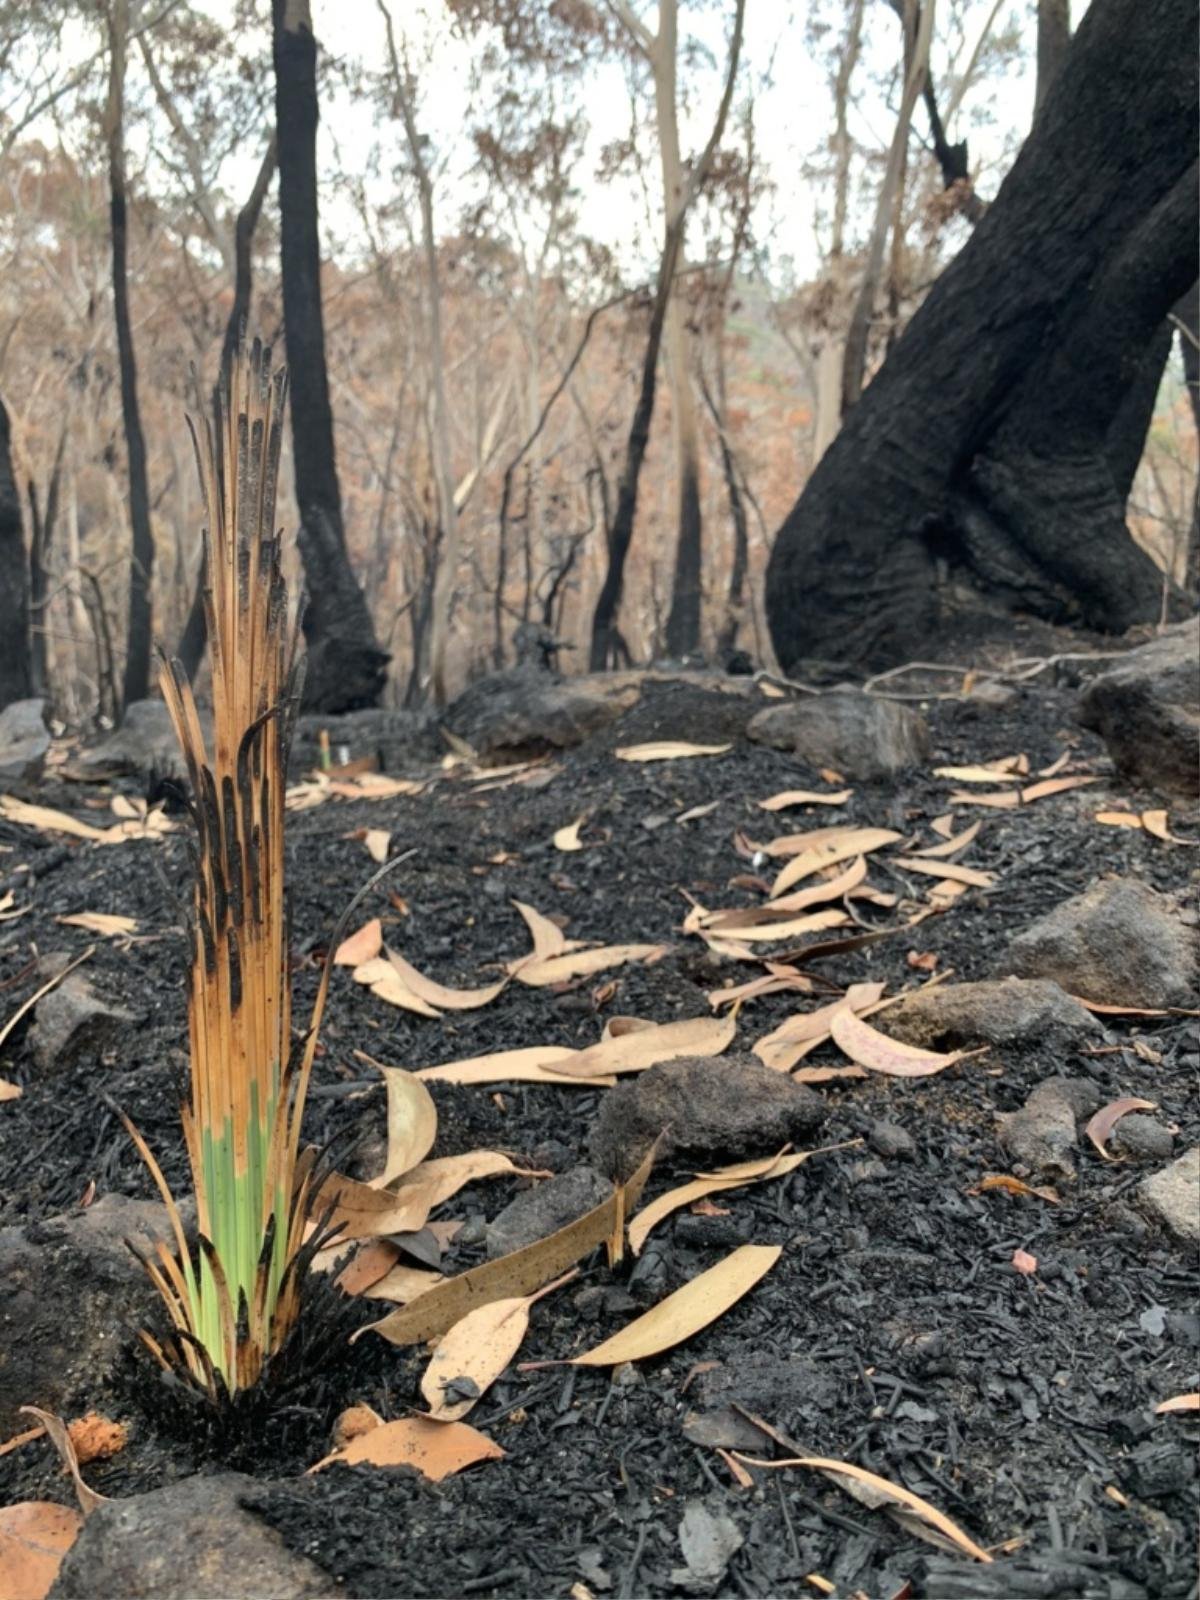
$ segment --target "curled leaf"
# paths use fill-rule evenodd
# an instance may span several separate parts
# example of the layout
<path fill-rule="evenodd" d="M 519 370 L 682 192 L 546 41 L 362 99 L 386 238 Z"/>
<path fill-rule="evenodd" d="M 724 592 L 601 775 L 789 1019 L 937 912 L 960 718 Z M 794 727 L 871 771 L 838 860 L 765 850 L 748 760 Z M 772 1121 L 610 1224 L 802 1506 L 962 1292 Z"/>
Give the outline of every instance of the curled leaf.
<path fill-rule="evenodd" d="M 334 955 L 334 964 L 358 968 L 380 956 L 382 948 L 382 925 L 379 918 L 372 918 L 362 927 L 342 941 Z"/>
<path fill-rule="evenodd" d="M 967 1053 L 962 1051 L 945 1054 L 919 1049 L 888 1037 L 861 1020 L 849 1006 L 843 1005 L 836 1010 L 830 1020 L 830 1033 L 834 1041 L 852 1061 L 870 1070 L 898 1077 L 923 1077 L 938 1073 L 962 1060 Z"/>
<path fill-rule="evenodd" d="M 82 1478 L 74 1444 L 68 1429 L 58 1416 L 34 1406 L 27 1405 L 19 1408 L 22 1413 L 34 1417 L 44 1428 L 72 1481 L 82 1516 L 85 1520 L 100 1505 L 107 1503 L 108 1498 L 91 1489 Z"/>
<path fill-rule="evenodd" d="M 557 1070 L 569 1077 L 593 1079 L 597 1076 L 640 1071 L 662 1062 L 689 1056 L 713 1056 L 721 1054 L 733 1042 L 737 1027 L 736 1016 L 723 1019 L 707 1017 L 688 1018 L 665 1024 L 656 1024 L 633 1018 L 611 1018 L 600 1042 L 584 1050 L 574 1052 L 555 1065 Z"/>
<path fill-rule="evenodd" d="M 581 827 L 586 819 L 586 813 L 578 818 L 572 823 L 557 830 L 553 836 L 554 847 L 561 852 L 570 853 L 581 851 L 584 847 L 579 836 Z"/>
<path fill-rule="evenodd" d="M 775 812 L 795 806 L 810 804 L 819 804 L 837 806 L 845 804 L 853 795 L 853 789 L 844 789 L 831 792 L 821 792 L 805 790 L 790 790 L 781 792 L 757 803 L 760 808 L 769 812 Z"/>
<path fill-rule="evenodd" d="M 1156 1415 L 1186 1412 L 1200 1411 L 1200 1393 L 1187 1393 L 1172 1397 L 1159 1403 L 1154 1409 Z"/>
<path fill-rule="evenodd" d="M 632 961 L 645 961 L 665 954 L 669 946 L 653 944 L 628 944 L 606 946 L 569 952 L 540 961 L 535 959 L 522 962 L 513 971 L 513 976 L 523 984 L 536 987 L 546 987 L 575 978 L 605 971 Z"/>
<path fill-rule="evenodd" d="M 384 1076 L 387 1099 L 387 1157 L 384 1171 L 376 1181 L 381 1186 L 390 1185 L 424 1160 L 435 1141 L 438 1121 L 436 1106 L 426 1085 L 412 1073 L 375 1062 L 376 1069 Z"/>
<path fill-rule="evenodd" d="M 476 989 L 459 990 L 450 988 L 424 976 L 397 952 L 387 949 L 386 959 L 407 990 L 428 1005 L 441 1010 L 469 1010 L 482 1008 L 493 1001 L 507 987 L 507 978 L 495 984 Z"/>
<path fill-rule="evenodd" d="M 841 837 L 831 837 L 794 855 L 784 866 L 772 885 L 770 899 L 776 900 L 796 883 L 823 868 L 860 855 L 864 855 L 898 841 L 901 836 L 893 830 L 881 829 L 846 829 L 836 831 Z"/>
<path fill-rule="evenodd" d="M 1111 1102 L 1099 1109 L 1087 1123 L 1085 1133 L 1102 1158 L 1109 1161 L 1117 1159 L 1106 1148 L 1108 1140 L 1118 1121 L 1128 1113 L 1136 1111 L 1151 1111 L 1157 1109 L 1155 1103 L 1135 1097 L 1124 1097 Z"/>
<path fill-rule="evenodd" d="M 532 1294 L 493 1301 L 468 1313 L 441 1337 L 421 1381 L 421 1393 L 430 1408 L 430 1415 L 439 1420 L 457 1420 L 467 1414 L 510 1364 L 527 1333 L 532 1305 L 575 1276 L 574 1270 Z"/>
<path fill-rule="evenodd" d="M 578 1053 L 559 1046 L 532 1046 L 526 1048 L 503 1051 L 420 1069 L 415 1075 L 426 1082 L 444 1082 L 462 1084 L 485 1084 L 509 1081 L 577 1085 L 582 1081 L 565 1073 L 565 1064 Z M 585 1081 L 589 1087 L 610 1085 L 616 1080 L 609 1078 L 590 1078 Z"/>

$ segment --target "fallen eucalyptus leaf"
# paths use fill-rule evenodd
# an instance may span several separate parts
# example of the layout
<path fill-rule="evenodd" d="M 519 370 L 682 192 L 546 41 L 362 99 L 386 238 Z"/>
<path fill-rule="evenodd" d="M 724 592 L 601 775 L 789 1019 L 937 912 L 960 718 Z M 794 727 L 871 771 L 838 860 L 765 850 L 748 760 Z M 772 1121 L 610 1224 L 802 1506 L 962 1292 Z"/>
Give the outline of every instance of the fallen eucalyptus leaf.
<path fill-rule="evenodd" d="M 420 1069 L 414 1075 L 426 1082 L 442 1082 L 462 1084 L 485 1084 L 510 1081 L 558 1084 L 584 1084 L 589 1087 L 609 1086 L 616 1081 L 612 1078 L 589 1078 L 585 1081 L 571 1076 L 564 1071 L 566 1062 L 579 1053 L 560 1046 L 534 1046 L 498 1052 Z"/>
<path fill-rule="evenodd" d="M 611 1018 L 599 1043 L 583 1050 L 574 1052 L 555 1065 L 556 1070 L 569 1077 L 594 1080 L 596 1076 L 641 1071 L 662 1062 L 689 1056 L 717 1056 L 729 1047 L 736 1034 L 736 1016 L 725 1019 L 706 1017 L 686 1018 L 672 1023 L 656 1024 L 633 1018 Z"/>
<path fill-rule="evenodd" d="M 780 871 L 771 888 L 770 897 L 774 901 L 797 882 L 825 867 L 860 855 L 864 855 L 898 841 L 901 836 L 893 830 L 881 829 L 849 829 L 837 831 L 841 838 L 832 837 L 793 856 Z"/>
<path fill-rule="evenodd" d="M 101 936 L 112 937 L 131 935 L 137 931 L 137 920 L 127 916 L 94 912 L 81 912 L 57 917 L 56 921 L 63 925 L 78 927 Z"/>
<path fill-rule="evenodd" d="M 1159 1403 L 1154 1409 L 1156 1414 L 1167 1414 L 1194 1411 L 1200 1411 L 1200 1392 L 1196 1393 L 1187 1393 L 1172 1397 Z"/>
<path fill-rule="evenodd" d="M 989 887 L 996 883 L 995 874 L 945 860 L 933 860 L 916 857 L 893 857 L 891 863 L 900 869 L 937 878 L 943 882 L 950 881 L 970 886 Z"/>
<path fill-rule="evenodd" d="M 357 968 L 379 957 L 382 949 L 382 925 L 379 918 L 373 918 L 361 928 L 341 942 L 334 955 L 334 964 L 349 966 Z"/>
<path fill-rule="evenodd" d="M 578 818 L 572 823 L 557 830 L 553 836 L 554 847 L 561 852 L 568 853 L 581 851 L 584 847 L 579 836 L 580 830 L 586 818 L 586 813 Z"/>
<path fill-rule="evenodd" d="M 575 1268 L 570 1272 L 528 1295 L 497 1300 L 472 1310 L 441 1337 L 420 1383 L 421 1394 L 430 1408 L 429 1415 L 440 1421 L 457 1420 L 466 1415 L 492 1384 L 502 1375 L 520 1348 L 528 1328 L 531 1308 L 536 1302 L 576 1276 Z"/>
<path fill-rule="evenodd" d="M 830 1018 L 830 1035 L 839 1048 L 855 1063 L 870 1070 L 896 1077 L 924 1077 L 938 1073 L 961 1061 L 969 1052 L 960 1051 L 944 1054 L 916 1048 L 882 1034 L 861 1020 L 848 1005 L 841 1005 Z"/>
<path fill-rule="evenodd" d="M 1117 1160 L 1106 1148 L 1108 1140 L 1117 1122 L 1128 1113 L 1136 1111 L 1151 1111 L 1157 1109 L 1156 1104 L 1147 1100 L 1133 1097 L 1124 1097 L 1111 1102 L 1100 1108 L 1087 1123 L 1085 1133 L 1102 1158 L 1107 1161 Z"/>
<path fill-rule="evenodd" d="M 507 977 L 494 984 L 476 989 L 459 990 L 447 987 L 423 975 L 395 951 L 387 949 L 386 958 L 406 989 L 428 1005 L 440 1010 L 468 1010 L 479 1009 L 491 1003 L 507 986 Z"/>
<path fill-rule="evenodd" d="M 437 1482 L 481 1461 L 503 1458 L 505 1452 L 498 1444 L 467 1424 L 459 1422 L 439 1422 L 423 1416 L 412 1416 L 381 1424 L 353 1438 L 347 1445 L 325 1457 L 307 1470 L 310 1475 L 334 1464 L 412 1467 L 430 1481 Z"/>
<path fill-rule="evenodd" d="M 1023 804 L 1099 782 L 1099 776 L 1081 775 L 1079 776 L 1047 779 L 1021 790 L 1020 797 Z"/>
<path fill-rule="evenodd" d="M 775 812 L 795 806 L 807 804 L 819 804 L 837 806 L 845 804 L 853 796 L 853 789 L 844 789 L 833 792 L 820 792 L 805 790 L 790 790 L 781 792 L 757 803 L 760 808 L 769 812 Z"/>
<path fill-rule="evenodd" d="M 732 744 L 702 745 L 681 741 L 669 741 L 665 740 L 618 748 L 613 753 L 618 759 L 629 762 L 641 762 L 670 760 L 706 756 L 718 756 L 726 753 L 732 748 Z"/>
<path fill-rule="evenodd" d="M 4 1600 L 44 1600 L 55 1581 L 63 1559 L 74 1543 L 84 1521 L 78 1511 L 55 1503 L 39 1501 L 26 1501 L 0 1508 L 0 1593 Z"/>
<path fill-rule="evenodd" d="M 570 952 L 542 960 L 528 960 L 517 965 L 511 973 L 519 983 L 534 987 L 546 987 L 578 977 L 590 975 L 635 961 L 643 961 L 664 955 L 670 946 L 658 944 L 628 944 L 598 947 Z"/>
<path fill-rule="evenodd" d="M 830 1023 L 835 1013 L 845 1005 L 862 1014 L 869 1014 L 881 1000 L 885 986 L 882 982 L 851 984 L 844 996 L 812 1011 L 794 1014 L 769 1033 L 757 1040 L 752 1047 L 753 1053 L 766 1065 L 777 1071 L 788 1071 L 819 1044 L 830 1037 Z"/>
<path fill-rule="evenodd" d="M 384 1171 L 376 1181 L 379 1186 L 387 1186 L 413 1169 L 424 1160 L 435 1141 L 438 1122 L 436 1106 L 425 1084 L 407 1070 L 372 1062 L 385 1079 L 387 1102 L 387 1157 Z"/>

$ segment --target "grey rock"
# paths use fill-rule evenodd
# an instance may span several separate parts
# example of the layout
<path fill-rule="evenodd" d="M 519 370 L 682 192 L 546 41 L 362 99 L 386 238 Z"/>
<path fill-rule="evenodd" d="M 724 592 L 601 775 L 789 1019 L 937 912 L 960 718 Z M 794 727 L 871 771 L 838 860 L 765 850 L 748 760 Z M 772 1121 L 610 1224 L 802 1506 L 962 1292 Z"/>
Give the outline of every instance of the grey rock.
<path fill-rule="evenodd" d="M 44 722 L 44 701 L 40 698 L 12 701 L 0 711 L 0 783 L 36 782 L 42 773 L 45 757 L 50 747 L 50 736 Z"/>
<path fill-rule="evenodd" d="M 1051 980 L 1010 978 L 939 986 L 922 990 L 895 1006 L 879 1022 L 891 1037 L 925 1048 L 958 1048 L 986 1044 L 1001 1046 L 1039 1042 L 1055 1049 L 1090 1042 L 1103 1035 L 1103 1027 L 1094 1015 Z"/>
<path fill-rule="evenodd" d="M 103 1196 L 88 1209 L 37 1224 L 0 1229 L 0 1437 L 20 1428 L 19 1406 L 32 1403 L 57 1412 L 86 1384 L 92 1394 L 103 1382 L 135 1328 L 157 1313 L 158 1295 L 124 1241 L 131 1237 L 148 1251 L 156 1240 L 173 1241 L 165 1208 L 161 1204 L 112 1194 Z"/>
<path fill-rule="evenodd" d="M 561 679 L 534 667 L 527 666 L 488 674 L 468 687 L 445 712 L 444 725 L 480 755 L 491 759 L 574 747 L 618 717 L 625 704 L 620 695 L 605 691 L 587 679 Z"/>
<path fill-rule="evenodd" d="M 872 1124 L 867 1136 L 869 1145 L 881 1156 L 887 1159 L 912 1160 L 916 1153 L 916 1144 L 912 1137 L 905 1129 L 894 1123 L 883 1120 L 877 1120 Z"/>
<path fill-rule="evenodd" d="M 1013 939 L 1008 955 L 1007 969 L 1025 978 L 1051 978 L 1070 994 L 1101 1003 L 1145 1007 L 1190 1005 L 1200 974 L 1196 928 L 1187 925 L 1173 902 L 1135 879 L 1104 878 L 1085 893 L 1064 902 Z"/>
<path fill-rule="evenodd" d="M 492 1260 L 536 1242 L 572 1222 L 607 1199 L 612 1193 L 612 1185 L 590 1166 L 581 1165 L 563 1174 L 521 1192 L 488 1224 L 486 1232 L 486 1254 Z"/>
<path fill-rule="evenodd" d="M 1200 619 L 1193 619 L 1132 652 L 1094 680 L 1083 693 L 1078 712 L 1081 723 L 1101 734 L 1118 769 L 1129 778 L 1168 795 L 1195 796 L 1200 788 L 1198 745 L 1200 738 Z"/>
<path fill-rule="evenodd" d="M 1117 1122 L 1109 1139 L 1110 1148 L 1116 1153 L 1137 1160 L 1169 1160 L 1174 1151 L 1174 1137 L 1170 1129 L 1150 1116 L 1139 1113 L 1128 1113 Z"/>
<path fill-rule="evenodd" d="M 1136 1192 L 1142 1208 L 1177 1237 L 1189 1243 L 1200 1243 L 1200 1147 L 1193 1147 L 1163 1169 L 1142 1179 Z"/>
<path fill-rule="evenodd" d="M 321 733 L 327 733 L 333 763 L 373 758 L 382 771 L 395 772 L 413 764 L 438 759 L 445 751 L 445 743 L 438 731 L 436 718 L 432 713 L 395 708 L 368 708 L 336 715 L 310 713 L 297 718 L 290 755 L 289 769 L 295 777 L 319 767 Z"/>
<path fill-rule="evenodd" d="M 745 730 L 749 738 L 772 748 L 789 752 L 815 766 L 830 766 L 850 779 L 867 780 L 887 776 L 918 765 L 930 755 L 928 728 L 919 713 L 903 705 L 854 692 L 839 692 L 802 698 L 766 708 L 754 716 Z"/>
<path fill-rule="evenodd" d="M 242 1499 L 262 1489 L 258 1482 L 237 1473 L 188 1478 L 149 1493 L 106 1502 L 91 1514 L 64 1560 L 50 1594 L 53 1600 L 95 1600 L 104 1595 L 126 1600 L 227 1600 L 231 1596 L 253 1596 L 257 1600 L 303 1600 L 335 1594 L 334 1581 L 313 1562 L 288 1550 L 279 1534 L 242 1505 Z"/>
<path fill-rule="evenodd" d="M 35 1064 L 44 1074 L 64 1070 L 85 1055 L 97 1055 L 118 1039 L 123 1031 L 137 1025 L 139 1017 L 130 1011 L 108 1005 L 96 992 L 82 973 L 72 973 L 40 1000 L 35 1009 L 35 1022 L 28 1037 Z"/>
<path fill-rule="evenodd" d="M 850 1184 L 855 1185 L 879 1181 L 887 1176 L 887 1169 L 881 1161 L 872 1156 L 847 1163 L 846 1176 Z"/>
<path fill-rule="evenodd" d="M 988 710 L 1005 710 L 1015 705 L 1019 698 L 1019 691 L 1013 687 L 994 680 L 983 679 L 976 683 L 965 696 L 967 707 Z"/>
<path fill-rule="evenodd" d="M 76 753 L 66 770 L 69 775 L 88 782 L 126 775 L 146 775 L 153 771 L 178 775 L 183 773 L 184 765 L 166 704 L 160 698 L 132 702 L 126 709 L 120 726 L 97 742 Z M 207 741 L 211 741 L 211 711 L 201 709 L 199 713 L 202 731 Z"/>
<path fill-rule="evenodd" d="M 685 1566 L 671 1570 L 671 1582 L 693 1594 L 712 1593 L 720 1583 L 731 1559 L 744 1542 L 743 1535 L 724 1509 L 711 1510 L 702 1500 L 692 1499 L 686 1503 L 678 1535 Z"/>
<path fill-rule="evenodd" d="M 1101 1097 L 1093 1084 L 1087 1079 L 1050 1078 L 1037 1085 L 1021 1109 L 1012 1114 L 1000 1114 L 1000 1139 L 1013 1161 L 1037 1177 L 1070 1181 L 1075 1178 L 1074 1151 L 1077 1143 L 1079 1122 L 1099 1108 Z"/>
<path fill-rule="evenodd" d="M 690 1057 L 659 1064 L 606 1094 L 588 1147 L 596 1168 L 616 1179 L 629 1176 L 661 1133 L 660 1158 L 684 1156 L 716 1165 L 777 1150 L 787 1142 L 800 1141 L 824 1119 L 826 1109 L 822 1099 L 806 1086 L 768 1068 L 750 1053 L 717 1057 Z"/>

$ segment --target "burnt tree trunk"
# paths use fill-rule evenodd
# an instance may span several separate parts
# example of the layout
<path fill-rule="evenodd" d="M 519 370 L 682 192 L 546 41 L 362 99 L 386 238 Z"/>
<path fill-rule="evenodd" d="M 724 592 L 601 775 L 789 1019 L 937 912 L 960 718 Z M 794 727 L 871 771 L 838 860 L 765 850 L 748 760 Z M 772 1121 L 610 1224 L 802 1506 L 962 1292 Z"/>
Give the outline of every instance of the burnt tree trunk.
<path fill-rule="evenodd" d="M 234 297 L 224 333 L 217 382 L 213 390 L 212 403 L 215 424 L 219 427 L 219 400 L 223 379 L 247 325 L 252 289 L 252 252 L 254 235 L 277 164 L 276 138 L 272 136 L 248 200 L 237 216 L 234 235 Z M 207 642 L 204 600 L 205 564 L 202 557 L 192 600 L 179 647 L 178 656 L 189 679 L 194 680 L 202 662 Z"/>
<path fill-rule="evenodd" d="M 124 81 L 128 27 L 128 0 L 115 0 L 109 14 L 110 71 L 107 117 L 113 298 L 129 486 L 129 504 L 132 539 L 125 668 L 123 677 L 122 708 L 149 695 L 152 645 L 152 579 L 154 558 L 145 439 L 141 424 L 128 289 L 128 262 L 127 194 L 123 132 Z"/>
<path fill-rule="evenodd" d="M 282 295 L 290 385 L 295 484 L 300 516 L 299 541 L 308 594 L 303 626 L 309 653 L 304 702 L 309 709 L 336 712 L 379 703 L 388 656 L 377 644 L 370 612 L 349 563 L 340 497 L 326 363 L 321 291 L 316 144 L 318 120 L 317 53 L 308 0 L 273 0 L 273 46 L 281 237 Z"/>
<path fill-rule="evenodd" d="M 776 650 L 785 671 L 806 657 L 884 666 L 921 652 L 939 621 L 938 558 L 949 560 L 957 576 L 1013 608 L 1114 632 L 1158 615 L 1162 575 L 1127 534 L 1123 492 L 1108 455 L 1110 434 L 1167 314 L 1195 277 L 1197 97 L 1196 20 L 1175 0 L 1093 0 L 1019 158 L 967 244 L 944 273 L 847 421 L 778 534 L 767 574 L 767 610 Z"/>
<path fill-rule="evenodd" d="M 1174 309 L 1178 322 L 1184 376 L 1199 444 L 1200 440 L 1200 283 L 1196 283 Z M 1200 474 L 1194 488 L 1192 515 L 1186 555 L 1184 587 L 1194 603 L 1200 596 Z"/>
<path fill-rule="evenodd" d="M 33 689 L 32 659 L 30 646 L 29 597 L 25 543 L 20 496 L 14 469 L 10 417 L 6 406 L 0 401 L 0 707 L 31 696 Z"/>

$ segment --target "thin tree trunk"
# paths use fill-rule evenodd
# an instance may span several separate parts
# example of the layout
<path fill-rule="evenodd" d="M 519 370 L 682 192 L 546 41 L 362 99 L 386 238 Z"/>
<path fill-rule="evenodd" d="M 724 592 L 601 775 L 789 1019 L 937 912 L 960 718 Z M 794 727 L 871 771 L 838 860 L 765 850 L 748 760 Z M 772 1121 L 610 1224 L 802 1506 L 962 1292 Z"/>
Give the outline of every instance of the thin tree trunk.
<path fill-rule="evenodd" d="M 304 701 L 310 709 L 333 712 L 378 704 L 389 658 L 377 643 L 370 611 L 349 562 L 338 479 L 326 359 L 320 273 L 316 139 L 319 114 L 316 77 L 317 51 L 308 0 L 273 0 L 273 47 L 279 179 L 282 295 L 289 371 L 295 484 L 300 516 L 299 542 L 307 581 L 307 606 L 303 617 L 309 660 Z"/>
<path fill-rule="evenodd" d="M 1174 309 L 1179 322 L 1179 336 L 1185 381 L 1197 435 L 1198 455 L 1200 460 L 1200 283 L 1196 283 Z M 1200 595 L 1200 469 L 1198 469 L 1193 492 L 1193 508 L 1186 555 L 1184 585 L 1187 592 L 1194 600 Z"/>
<path fill-rule="evenodd" d="M 1037 23 L 1035 113 L 1041 108 L 1051 83 L 1061 66 L 1070 44 L 1071 36 L 1070 0 L 1037 0 Z"/>
<path fill-rule="evenodd" d="M 33 678 L 30 630 L 28 574 L 20 495 L 14 470 L 11 425 L 8 407 L 0 400 L 0 707 L 32 695 Z"/>
<path fill-rule="evenodd" d="M 122 708 L 149 695 L 152 640 L 152 587 L 154 548 L 149 499 L 146 448 L 141 424 L 128 290 L 127 196 L 124 143 L 124 87 L 129 18 L 128 0 L 112 0 L 108 14 L 110 69 L 106 121 L 109 169 L 113 296 L 129 486 L 129 509 L 132 537 L 125 669 L 122 692 Z"/>
<path fill-rule="evenodd" d="M 252 251 L 254 234 L 277 166 L 277 140 L 272 134 L 249 198 L 239 213 L 235 224 L 233 258 L 234 274 L 234 297 L 224 334 L 217 381 L 212 398 L 214 417 L 218 415 L 219 395 L 230 362 L 247 325 L 252 291 Z M 190 681 L 194 680 L 202 662 L 207 640 L 204 594 L 205 572 L 202 556 L 191 604 L 177 654 Z"/>

